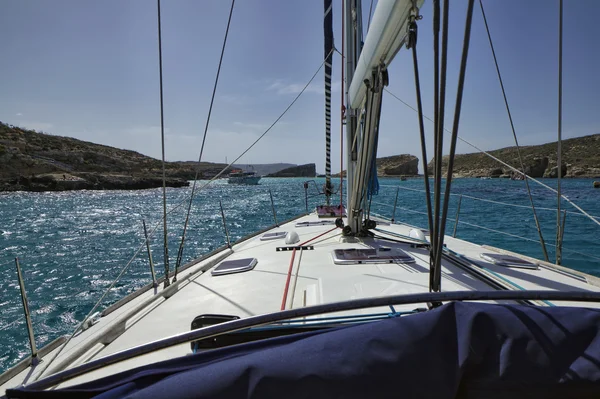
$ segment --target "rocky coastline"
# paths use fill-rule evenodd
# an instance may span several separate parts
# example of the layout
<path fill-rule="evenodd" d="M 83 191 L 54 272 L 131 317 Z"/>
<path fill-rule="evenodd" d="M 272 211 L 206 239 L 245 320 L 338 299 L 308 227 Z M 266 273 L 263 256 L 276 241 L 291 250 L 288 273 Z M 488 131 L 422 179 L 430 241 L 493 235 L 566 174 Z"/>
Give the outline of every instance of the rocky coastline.
<path fill-rule="evenodd" d="M 561 173 L 562 177 L 571 178 L 600 178 L 600 134 L 596 134 L 569 139 L 562 141 Z M 470 153 L 468 154 L 457 154 L 454 161 L 453 177 L 520 178 L 521 174 L 494 160 L 485 154 L 481 153 Z M 540 145 L 530 146 L 521 146 L 520 151 L 524 166 L 523 171 L 528 175 L 535 178 L 558 178 L 557 154 L 557 143 L 553 142 Z M 519 153 L 516 147 L 508 147 L 488 152 L 493 156 L 514 167 L 521 171 Z M 448 156 L 443 156 L 442 161 L 442 175 L 447 175 Z M 428 173 L 433 176 L 433 169 L 434 159 L 428 165 Z"/>
<path fill-rule="evenodd" d="M 58 191 L 87 190 L 132 190 L 157 188 L 163 186 L 162 177 L 152 176 L 132 176 L 108 174 L 88 173 L 68 174 L 54 174 L 33 175 L 29 177 L 21 176 L 14 178 L 0 179 L 0 192 L 30 191 L 35 192 Z M 189 181 L 182 179 L 167 178 L 165 182 L 167 187 L 174 187 L 176 188 L 189 186 Z"/>
<path fill-rule="evenodd" d="M 162 187 L 162 165 L 161 161 L 133 151 L 125 150 L 65 137 L 51 135 L 10 125 L 0 122 L 0 192 L 29 191 L 116 190 L 148 189 Z M 211 178 L 221 171 L 227 165 L 203 162 L 199 165 L 195 162 L 166 162 L 166 187 L 186 187 L 195 176 L 197 171 L 200 178 Z"/>

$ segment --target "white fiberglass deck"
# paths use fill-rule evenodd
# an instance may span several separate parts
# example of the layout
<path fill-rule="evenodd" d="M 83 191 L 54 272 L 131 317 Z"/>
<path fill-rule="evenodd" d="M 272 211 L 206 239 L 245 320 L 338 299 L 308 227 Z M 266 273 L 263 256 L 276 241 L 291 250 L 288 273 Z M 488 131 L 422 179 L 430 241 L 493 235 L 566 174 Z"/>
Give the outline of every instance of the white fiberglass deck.
<path fill-rule="evenodd" d="M 54 372 L 59 371 L 63 365 L 73 366 L 139 345 L 188 331 L 194 317 L 205 314 L 217 314 L 244 317 L 280 311 L 293 251 L 277 251 L 276 247 L 285 247 L 284 239 L 261 240 L 261 235 L 252 238 L 223 251 L 189 268 L 180 275 L 177 287 L 169 288 L 173 294 L 166 299 L 150 290 L 125 304 L 73 339 L 47 370 Z M 342 239 L 341 230 L 330 224 L 296 227 L 296 223 L 324 221 L 313 213 L 269 231 L 297 232 L 301 243 L 322 235 L 309 243 L 314 248 L 295 252 L 286 305 L 287 309 L 359 298 L 429 292 L 429 253 L 427 249 L 413 247 L 409 244 L 374 238 L 359 239 L 352 243 Z M 444 239 L 449 249 L 461 255 L 463 267 L 444 259 L 442 271 L 442 291 L 498 289 L 490 281 L 510 289 L 542 289 L 568 291 L 579 290 L 600 290 L 596 278 L 536 261 L 541 266 L 536 270 L 520 269 L 494 265 L 481 259 L 480 254 L 501 251 L 448 237 Z M 375 263 L 344 265 L 334 264 L 332 254 L 335 249 L 381 247 L 403 250 L 415 259 L 415 263 Z M 133 359 L 95 371 L 70 381 L 65 385 L 71 385 L 153 362 L 191 353 L 189 343 Z M 252 271 L 212 277 L 210 269 L 223 260 L 255 258 L 259 261 Z M 1 390 L 34 381 L 55 353 L 50 352 L 35 370 L 26 369 L 4 384 Z M 378 226 L 378 235 L 402 241 L 397 235 L 408 235 L 412 227 L 399 224 Z M 426 308 L 426 304 L 414 304 L 396 307 L 396 311 Z M 388 312 L 389 308 L 379 309 L 365 309 L 363 313 Z M 546 301 L 538 303 L 544 307 L 554 305 Z M 583 306 L 597 306 L 593 302 Z"/>

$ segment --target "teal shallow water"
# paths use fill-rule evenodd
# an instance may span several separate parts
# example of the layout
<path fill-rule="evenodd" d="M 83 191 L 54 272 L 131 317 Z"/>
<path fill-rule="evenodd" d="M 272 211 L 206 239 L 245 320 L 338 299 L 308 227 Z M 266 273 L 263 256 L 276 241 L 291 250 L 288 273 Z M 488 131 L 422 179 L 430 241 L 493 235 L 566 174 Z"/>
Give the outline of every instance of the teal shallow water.
<path fill-rule="evenodd" d="M 136 191 L 90 191 L 51 193 L 13 193 L 0 195 L 0 371 L 5 370 L 28 353 L 28 342 L 13 258 L 19 257 L 27 289 L 37 343 L 40 347 L 60 335 L 70 333 L 84 317 L 143 241 L 142 217 L 150 228 L 156 226 L 162 213 L 161 189 Z M 199 193 L 194 201 L 183 259 L 184 263 L 224 244 L 225 240 L 219 208 L 219 199 L 223 202 L 232 241 L 273 224 L 269 190 L 272 192 L 279 221 L 295 216 L 305 210 L 303 179 L 263 179 L 259 186 L 237 186 L 218 181 Z M 505 180 L 459 179 L 454 182 L 447 232 L 453 231 L 458 195 L 463 193 L 457 237 L 504 248 L 541 258 L 540 244 L 476 227 L 481 226 L 538 241 L 538 236 L 529 205 L 524 182 Z M 425 204 L 422 179 L 411 179 L 401 182 L 396 179 L 380 179 L 380 194 L 375 198 L 372 206 L 373 212 L 389 218 L 392 214 L 397 187 L 401 187 L 395 219 L 426 228 Z M 568 214 L 565 229 L 563 264 L 600 277 L 600 254 L 594 253 L 600 234 L 600 226 L 580 215 Z M 151 281 L 146 250 L 137 255 L 128 270 L 105 299 L 105 306 Z M 590 179 L 563 180 L 563 193 L 592 215 L 600 215 L 600 190 L 594 190 Z M 186 209 L 184 205 L 169 215 L 170 264 L 173 268 Z M 547 244 L 555 244 L 556 211 L 538 210 Z M 532 183 L 536 206 L 556 209 L 556 195 Z M 153 256 L 159 275 L 163 265 L 162 228 L 158 228 L 152 240 Z M 169 208 L 178 203 L 189 193 L 189 189 L 168 189 Z M 466 195 L 523 206 L 513 207 L 470 199 Z M 322 197 L 309 198 L 310 208 L 322 201 Z M 548 245 L 550 258 L 554 259 L 554 247 Z M 563 201 L 563 207 L 570 211 L 576 210 Z M 555 186 L 555 180 L 543 180 L 549 186 Z M 309 195 L 316 194 L 315 186 L 311 185 Z M 317 179 L 317 186 L 321 187 L 324 179 Z"/>

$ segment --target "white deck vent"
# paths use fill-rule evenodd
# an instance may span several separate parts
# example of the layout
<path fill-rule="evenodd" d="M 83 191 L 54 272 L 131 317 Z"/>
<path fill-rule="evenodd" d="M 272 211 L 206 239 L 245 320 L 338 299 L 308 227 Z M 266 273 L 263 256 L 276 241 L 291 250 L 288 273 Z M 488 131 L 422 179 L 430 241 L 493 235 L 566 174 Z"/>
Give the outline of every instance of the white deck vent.
<path fill-rule="evenodd" d="M 537 270 L 540 267 L 534 263 L 520 258 L 515 256 L 502 254 L 488 253 L 483 253 L 479 256 L 485 260 L 496 265 L 500 266 L 520 268 Z"/>
<path fill-rule="evenodd" d="M 243 259 L 227 260 L 220 263 L 219 265 L 212 269 L 211 276 L 216 276 L 237 273 L 249 271 L 255 267 L 258 262 L 256 258 L 245 258 Z"/>
<path fill-rule="evenodd" d="M 404 251 L 400 249 L 380 248 L 376 249 L 372 248 L 364 249 L 354 249 L 342 249 L 334 250 L 332 254 L 333 260 L 335 264 L 345 265 L 350 264 L 385 263 L 414 263 L 415 259 Z"/>
<path fill-rule="evenodd" d="M 287 232 L 285 231 L 280 231 L 282 232 L 277 232 L 267 233 L 263 234 L 260 238 L 261 241 L 273 240 L 278 239 L 285 238 L 287 234 Z"/>

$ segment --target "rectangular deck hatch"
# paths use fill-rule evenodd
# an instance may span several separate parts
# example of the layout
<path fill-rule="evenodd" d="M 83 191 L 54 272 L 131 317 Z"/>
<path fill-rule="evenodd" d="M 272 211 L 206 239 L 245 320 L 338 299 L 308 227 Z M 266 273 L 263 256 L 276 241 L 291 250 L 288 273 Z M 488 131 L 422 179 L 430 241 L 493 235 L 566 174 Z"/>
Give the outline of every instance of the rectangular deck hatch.
<path fill-rule="evenodd" d="M 332 256 L 335 264 L 355 264 L 378 263 L 414 263 L 415 259 L 404 251 L 400 249 L 381 248 L 377 249 L 373 248 L 358 249 L 354 248 L 352 249 L 338 249 L 333 251 Z"/>
<path fill-rule="evenodd" d="M 287 232 L 283 231 L 282 232 L 278 232 L 268 233 L 263 234 L 260 238 L 261 241 L 272 240 L 283 238 L 285 238 L 287 234 Z"/>
<path fill-rule="evenodd" d="M 502 254 L 488 253 L 483 253 L 479 256 L 485 260 L 496 265 L 500 266 L 520 268 L 537 270 L 539 268 L 537 264 L 528 261 L 515 256 Z"/>
<path fill-rule="evenodd" d="M 256 266 L 257 262 L 257 258 L 245 258 L 243 259 L 227 260 L 222 262 L 211 271 L 212 276 L 216 276 L 229 274 L 236 273 L 245 272 L 251 270 Z"/>

